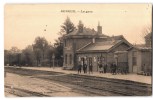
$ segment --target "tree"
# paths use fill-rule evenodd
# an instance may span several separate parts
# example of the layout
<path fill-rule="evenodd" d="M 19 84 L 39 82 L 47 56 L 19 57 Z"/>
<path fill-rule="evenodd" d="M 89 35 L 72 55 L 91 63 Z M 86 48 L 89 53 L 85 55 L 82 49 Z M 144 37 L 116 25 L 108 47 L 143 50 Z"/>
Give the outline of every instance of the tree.
<path fill-rule="evenodd" d="M 142 33 L 142 37 L 145 41 L 145 45 L 147 46 L 151 46 L 152 38 L 152 30 L 151 26 L 148 26 L 144 28 Z"/>
<path fill-rule="evenodd" d="M 19 51 L 21 50 L 16 47 L 12 47 L 10 50 L 11 53 L 14 54 L 21 52 Z"/>
<path fill-rule="evenodd" d="M 16 65 L 20 66 L 21 54 L 22 53 L 21 50 L 20 50 L 16 47 L 12 47 L 9 51 L 8 49 L 8 53 L 9 65 L 13 66 L 11 65 Z"/>
<path fill-rule="evenodd" d="M 34 56 L 33 52 L 33 48 L 32 45 L 29 45 L 23 50 L 21 59 L 22 61 L 21 60 L 22 64 L 23 65 L 25 65 L 28 66 L 26 65 L 31 66 L 33 65 Z"/>
<path fill-rule="evenodd" d="M 37 65 L 38 67 L 41 61 L 41 50 L 39 48 L 35 48 L 34 51 L 35 58 L 36 58 Z"/>
<path fill-rule="evenodd" d="M 8 50 L 4 50 L 4 65 L 10 64 L 10 51 Z"/>
<path fill-rule="evenodd" d="M 54 48 L 55 54 L 55 58 L 57 62 L 58 60 L 58 65 L 61 66 L 63 65 L 63 43 L 64 35 L 67 34 L 68 34 L 74 31 L 75 27 L 73 23 L 71 21 L 69 17 L 67 17 L 64 23 L 63 24 L 62 26 L 61 24 L 61 29 L 59 33 L 57 34 L 59 35 L 58 39 L 55 40 Z"/>
<path fill-rule="evenodd" d="M 49 48 L 47 50 L 47 59 L 50 61 L 48 61 L 51 68 L 52 62 L 52 58 L 54 50 L 54 47 L 51 45 L 49 45 Z"/>
<path fill-rule="evenodd" d="M 73 23 L 71 21 L 69 17 L 67 17 L 67 18 L 63 24 L 62 26 L 61 24 L 61 29 L 62 27 L 61 31 L 62 33 L 66 32 L 64 33 L 68 34 L 74 31 L 75 27 Z"/>
<path fill-rule="evenodd" d="M 36 37 L 35 39 L 35 43 L 33 45 L 33 49 L 35 56 L 35 57 L 37 61 L 37 67 L 39 63 L 40 64 L 44 65 L 45 54 L 47 49 L 48 49 L 48 44 L 47 40 L 43 37 Z M 41 61 L 41 57 L 42 59 L 42 64 Z"/>
<path fill-rule="evenodd" d="M 59 66 L 63 66 L 63 42 L 59 41 L 56 41 L 54 48 L 55 46 L 55 59 L 58 60 L 58 64 Z"/>

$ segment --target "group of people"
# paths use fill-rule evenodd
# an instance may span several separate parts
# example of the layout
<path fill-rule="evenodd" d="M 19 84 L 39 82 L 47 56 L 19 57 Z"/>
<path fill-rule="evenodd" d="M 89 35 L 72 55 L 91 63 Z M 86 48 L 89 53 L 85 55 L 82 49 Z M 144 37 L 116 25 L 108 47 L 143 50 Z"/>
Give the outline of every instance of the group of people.
<path fill-rule="evenodd" d="M 99 72 L 102 73 L 106 73 L 107 68 L 107 64 L 100 64 L 98 65 L 99 67 Z"/>
<path fill-rule="evenodd" d="M 113 75 L 119 74 L 119 73 L 123 74 L 127 74 L 128 73 L 128 69 L 126 66 L 126 69 L 124 65 L 122 68 L 116 67 L 118 66 L 114 63 L 110 64 L 110 67 L 106 64 L 99 63 L 98 65 L 99 69 L 99 73 L 105 73 L 109 72 Z M 87 66 L 89 69 L 89 74 L 92 73 L 93 73 L 93 65 L 92 64 L 86 65 L 88 64 L 79 64 L 77 68 L 78 68 L 78 74 L 82 72 L 81 71 L 83 68 L 83 72 L 86 73 L 87 73 Z"/>
<path fill-rule="evenodd" d="M 111 72 L 114 76 L 116 74 L 117 70 L 117 65 L 114 63 L 112 63 L 111 66 Z"/>
<path fill-rule="evenodd" d="M 125 66 L 120 67 L 118 66 L 114 63 L 112 63 L 110 67 L 110 72 L 111 70 L 112 75 L 121 74 L 127 74 L 128 72 L 128 68 L 129 67 Z"/>
<path fill-rule="evenodd" d="M 83 68 L 83 72 L 86 73 L 87 73 L 87 69 L 88 65 L 86 64 L 82 64 L 84 65 L 79 64 L 78 67 L 78 74 L 81 73 L 82 68 Z M 94 72 L 93 71 L 93 69 L 92 71 L 93 67 L 92 64 L 89 64 L 89 74 Z"/>
<path fill-rule="evenodd" d="M 128 68 L 124 66 L 120 67 L 122 68 L 118 67 L 117 67 L 116 63 L 114 63 L 110 64 L 110 68 L 109 69 L 107 64 L 100 64 L 102 63 L 98 64 L 99 68 L 99 72 L 102 73 L 106 73 L 108 71 L 113 75 L 119 74 L 119 73 L 123 74 L 127 74 L 128 72 Z"/>

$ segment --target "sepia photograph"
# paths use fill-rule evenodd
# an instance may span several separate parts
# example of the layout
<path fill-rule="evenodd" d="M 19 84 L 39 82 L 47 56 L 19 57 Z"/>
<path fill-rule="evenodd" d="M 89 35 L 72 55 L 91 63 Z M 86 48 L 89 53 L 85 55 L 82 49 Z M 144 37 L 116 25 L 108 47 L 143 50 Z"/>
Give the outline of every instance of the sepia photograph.
<path fill-rule="evenodd" d="M 97 97 L 120 96 L 143 96 L 148 97 L 152 96 L 152 4 L 145 3 L 139 4 L 95 4 L 53 4 L 49 3 L 43 4 L 16 4 L 6 3 L 4 6 L 4 95 L 9 98 L 16 97 Z"/>

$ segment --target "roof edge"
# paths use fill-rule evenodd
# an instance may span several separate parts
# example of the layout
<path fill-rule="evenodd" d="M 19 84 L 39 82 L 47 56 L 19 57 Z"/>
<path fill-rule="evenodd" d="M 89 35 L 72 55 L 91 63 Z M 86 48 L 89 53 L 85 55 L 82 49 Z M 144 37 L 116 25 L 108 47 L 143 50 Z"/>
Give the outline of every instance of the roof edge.
<path fill-rule="evenodd" d="M 93 42 L 89 42 L 89 43 L 85 45 L 77 50 L 75 51 L 79 51 L 91 44 Z"/>

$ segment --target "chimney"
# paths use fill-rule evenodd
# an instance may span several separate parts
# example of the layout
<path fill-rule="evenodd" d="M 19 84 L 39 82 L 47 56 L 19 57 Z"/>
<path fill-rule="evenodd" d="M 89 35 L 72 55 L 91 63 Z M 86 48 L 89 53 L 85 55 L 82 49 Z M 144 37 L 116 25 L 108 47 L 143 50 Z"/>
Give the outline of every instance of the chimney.
<path fill-rule="evenodd" d="M 84 26 L 81 20 L 80 19 L 78 27 L 78 31 L 79 33 L 83 33 L 83 28 Z"/>
<path fill-rule="evenodd" d="M 100 22 L 98 22 L 97 31 L 98 34 L 102 34 L 102 26 L 100 26 Z"/>

